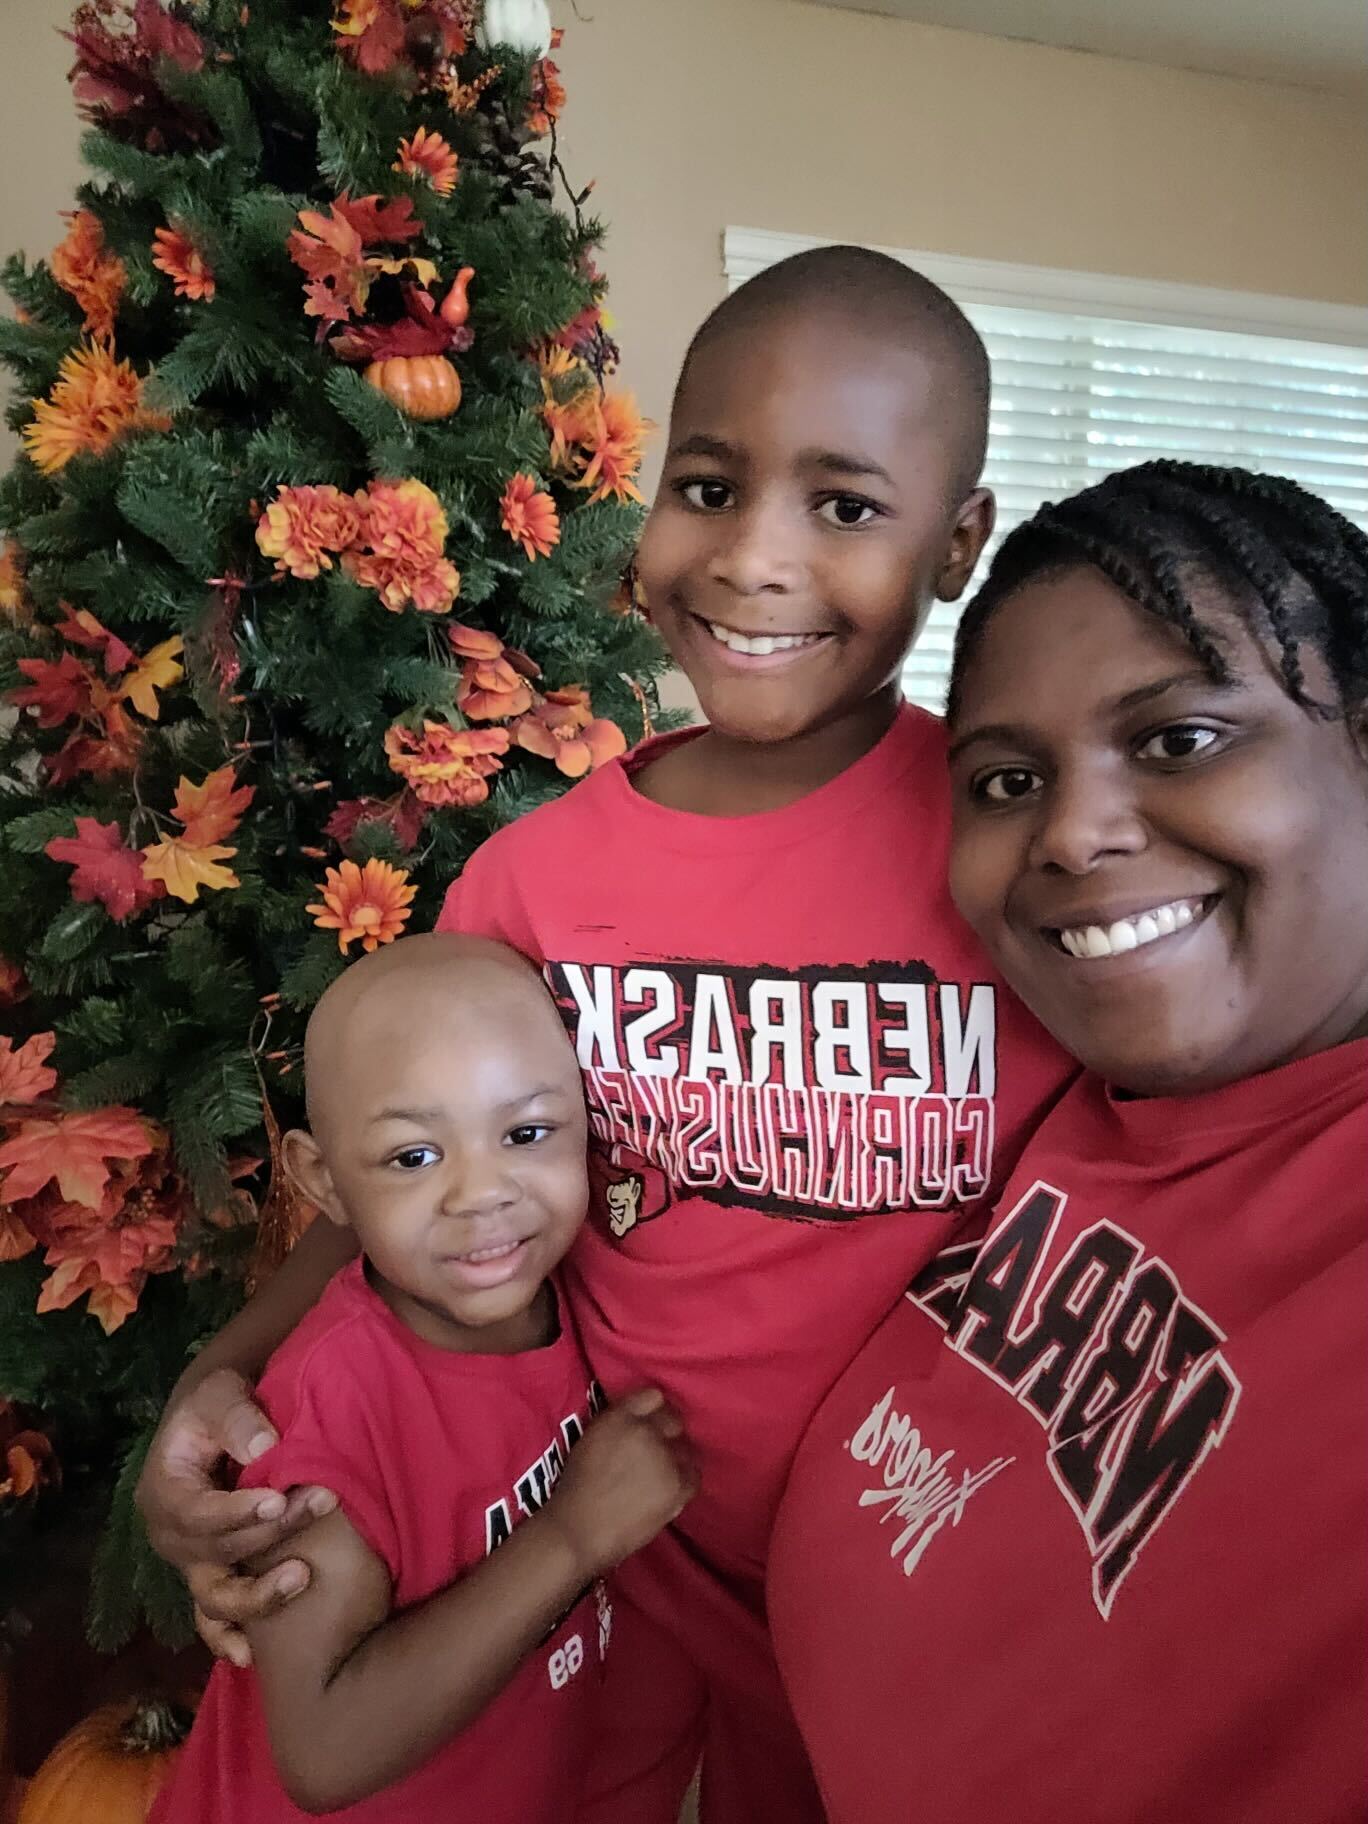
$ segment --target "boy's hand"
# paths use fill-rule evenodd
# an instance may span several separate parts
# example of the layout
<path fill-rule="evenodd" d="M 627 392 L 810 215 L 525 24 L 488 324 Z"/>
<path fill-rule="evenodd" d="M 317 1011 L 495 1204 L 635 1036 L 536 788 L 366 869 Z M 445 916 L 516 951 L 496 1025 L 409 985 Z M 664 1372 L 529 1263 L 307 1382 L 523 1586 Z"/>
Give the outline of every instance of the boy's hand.
<path fill-rule="evenodd" d="M 335 1495 L 314 1486 L 291 1490 L 288 1496 L 266 1489 L 231 1491 L 219 1487 L 214 1477 L 226 1459 L 244 1466 L 278 1441 L 269 1421 L 252 1400 L 249 1384 L 228 1369 L 214 1372 L 169 1406 L 153 1440 L 135 1495 L 154 1549 L 187 1577 L 197 1606 L 197 1626 L 214 1653 L 243 1665 L 249 1656 L 239 1623 L 269 1613 L 307 1584 L 308 1567 L 298 1560 L 282 1561 L 261 1579 L 236 1574 L 230 1567 L 279 1543 L 336 1506 Z"/>
<path fill-rule="evenodd" d="M 643 1389 L 629 1395 L 594 1419 L 572 1454 L 544 1512 L 571 1545 L 587 1581 L 604 1573 L 650 1541 L 681 1512 L 697 1491 L 699 1479 L 679 1416 L 657 1389 Z"/>

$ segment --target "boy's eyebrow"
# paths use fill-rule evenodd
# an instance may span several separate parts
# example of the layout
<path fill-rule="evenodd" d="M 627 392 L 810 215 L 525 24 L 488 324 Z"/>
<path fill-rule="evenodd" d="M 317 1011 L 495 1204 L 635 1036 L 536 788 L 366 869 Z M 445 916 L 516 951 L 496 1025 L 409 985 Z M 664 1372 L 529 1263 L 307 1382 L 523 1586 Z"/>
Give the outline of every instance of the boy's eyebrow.
<path fill-rule="evenodd" d="M 399 1121 L 420 1125 L 433 1123 L 441 1118 L 442 1111 L 434 1107 L 388 1107 L 379 1111 L 370 1118 L 370 1125 Z"/>
<path fill-rule="evenodd" d="M 804 466 L 817 468 L 833 473 L 881 479 L 890 486 L 894 486 L 893 479 L 886 469 L 870 459 L 847 453 L 820 449 L 812 449 L 802 452 L 800 460 Z"/>
<path fill-rule="evenodd" d="M 678 441 L 670 447 L 668 454 L 670 458 L 693 456 L 711 458 L 725 461 L 735 459 L 738 453 L 734 447 L 723 439 L 700 433 L 695 433 Z"/>
<path fill-rule="evenodd" d="M 1188 669 L 1138 687 L 1115 698 L 1107 706 L 1113 713 L 1126 711 L 1157 699 L 1175 688 L 1201 683 L 1223 694 L 1236 695 L 1247 688 L 1238 678 L 1229 678 L 1218 684 L 1203 669 Z M 968 746 L 981 741 L 1019 747 L 1030 747 L 1033 738 L 1029 730 L 1019 725 L 997 723 L 971 728 L 950 744 L 947 758 L 952 761 Z"/>
<path fill-rule="evenodd" d="M 546 1084 L 514 1097 L 499 1106 L 501 1113 L 521 1108 L 543 1099 L 557 1097 L 564 1094 L 563 1087 L 552 1084 Z"/>

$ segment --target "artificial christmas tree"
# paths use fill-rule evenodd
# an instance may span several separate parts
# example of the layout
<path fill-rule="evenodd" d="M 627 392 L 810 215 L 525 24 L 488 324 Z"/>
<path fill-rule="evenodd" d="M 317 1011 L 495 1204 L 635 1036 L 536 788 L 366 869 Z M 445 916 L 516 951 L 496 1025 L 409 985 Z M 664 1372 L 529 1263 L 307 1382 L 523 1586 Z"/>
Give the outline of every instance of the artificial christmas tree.
<path fill-rule="evenodd" d="M 91 176 L 50 259 L 5 268 L 18 319 L 0 323 L 0 355 L 17 375 L 24 452 L 0 484 L 0 690 L 0 1254 L 0 1394 L 10 1445 L 0 1468 L 0 1611 L 15 1599 L 32 1530 L 63 1504 L 114 1499 L 94 1578 L 93 1634 L 114 1645 L 147 1613 L 164 1635 L 184 1627 L 183 1598 L 143 1543 L 130 1494 L 159 1407 L 197 1338 L 217 1326 L 292 1240 L 302 1212 L 275 1171 L 280 1127 L 297 1119 L 303 1017 L 348 957 L 431 923 L 448 882 L 482 837 L 620 751 L 650 720 L 661 653 L 621 584 L 640 521 L 635 476 L 645 426 L 608 378 L 615 363 L 593 257 L 600 231 L 564 183 L 554 137 L 563 94 L 532 4 L 482 9 L 462 0 L 86 0 L 71 28 Z"/>

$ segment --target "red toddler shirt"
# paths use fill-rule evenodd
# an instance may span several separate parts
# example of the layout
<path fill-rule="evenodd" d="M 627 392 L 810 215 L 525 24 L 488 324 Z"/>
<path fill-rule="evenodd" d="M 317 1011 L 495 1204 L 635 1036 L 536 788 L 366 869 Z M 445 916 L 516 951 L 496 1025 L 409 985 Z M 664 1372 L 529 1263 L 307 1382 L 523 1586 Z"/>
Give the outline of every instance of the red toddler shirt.
<path fill-rule="evenodd" d="M 578 1051 L 591 1115 L 591 1215 L 562 1270 L 589 1358 L 612 1398 L 643 1382 L 660 1386 L 679 1407 L 701 1463 L 702 1489 L 675 1527 L 713 1570 L 759 1583 L 773 1514 L 793 1451 L 814 1408 L 916 1271 L 937 1251 L 969 1205 L 1000 1184 L 1030 1127 L 1074 1068 L 1001 984 L 947 897 L 949 794 L 942 724 L 908 705 L 876 747 L 827 785 L 777 812 L 721 819 L 663 808 L 636 792 L 629 774 L 663 750 L 655 741 L 497 834 L 476 853 L 449 894 L 438 926 L 501 938 L 541 965 Z"/>
<path fill-rule="evenodd" d="M 476 1355 L 444 1350 L 415 1336 L 368 1286 L 358 1260 L 335 1275 L 318 1303 L 271 1359 L 258 1394 L 280 1435 L 280 1443 L 243 1472 L 242 1484 L 279 1489 L 314 1482 L 334 1490 L 349 1521 L 389 1569 L 395 1611 L 421 1602 L 475 1566 L 544 1500 L 600 1399 L 568 1321 L 555 1343 L 515 1355 Z M 582 1599 L 479 1717 L 410 1777 L 334 1815 L 366 1824 L 559 1824 L 572 1814 L 592 1731 L 609 1616 L 600 1591 Z M 310 1815 L 295 1807 L 277 1781 L 254 1674 L 221 1662 L 216 1666 L 176 1772 L 151 1815 L 153 1824 L 301 1824 Z"/>
<path fill-rule="evenodd" d="M 1358 1042 L 1190 1100 L 1117 1100 L 1095 1079 L 1080 1080 L 1030 1143 L 982 1243 L 954 1246 L 923 1274 L 825 1402 L 800 1452 L 775 1532 L 768 1588 L 774 1646 L 834 1824 L 978 1824 L 1001 1817 L 1028 1824 L 1350 1824 L 1363 1819 L 1368 1742 L 1368 1042 Z"/>

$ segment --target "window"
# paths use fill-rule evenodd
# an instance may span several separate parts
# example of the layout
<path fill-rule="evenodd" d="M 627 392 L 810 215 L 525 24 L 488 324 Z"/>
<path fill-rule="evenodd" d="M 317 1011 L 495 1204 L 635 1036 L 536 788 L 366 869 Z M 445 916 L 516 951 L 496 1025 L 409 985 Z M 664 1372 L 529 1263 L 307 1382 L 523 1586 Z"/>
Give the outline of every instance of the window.
<path fill-rule="evenodd" d="M 1288 476 L 1321 495 L 1368 530 L 1368 310 L 908 253 L 896 255 L 938 281 L 961 305 L 985 339 L 993 367 L 993 398 L 986 480 L 998 496 L 998 526 L 983 563 L 1008 531 L 1046 499 L 1057 499 L 1134 463 L 1161 456 L 1234 464 Z M 906 694 L 929 708 L 941 709 L 959 605 L 937 604 L 905 672 Z M 816 241 L 730 229 L 725 242 L 725 269 L 732 289 L 768 264 Z"/>

